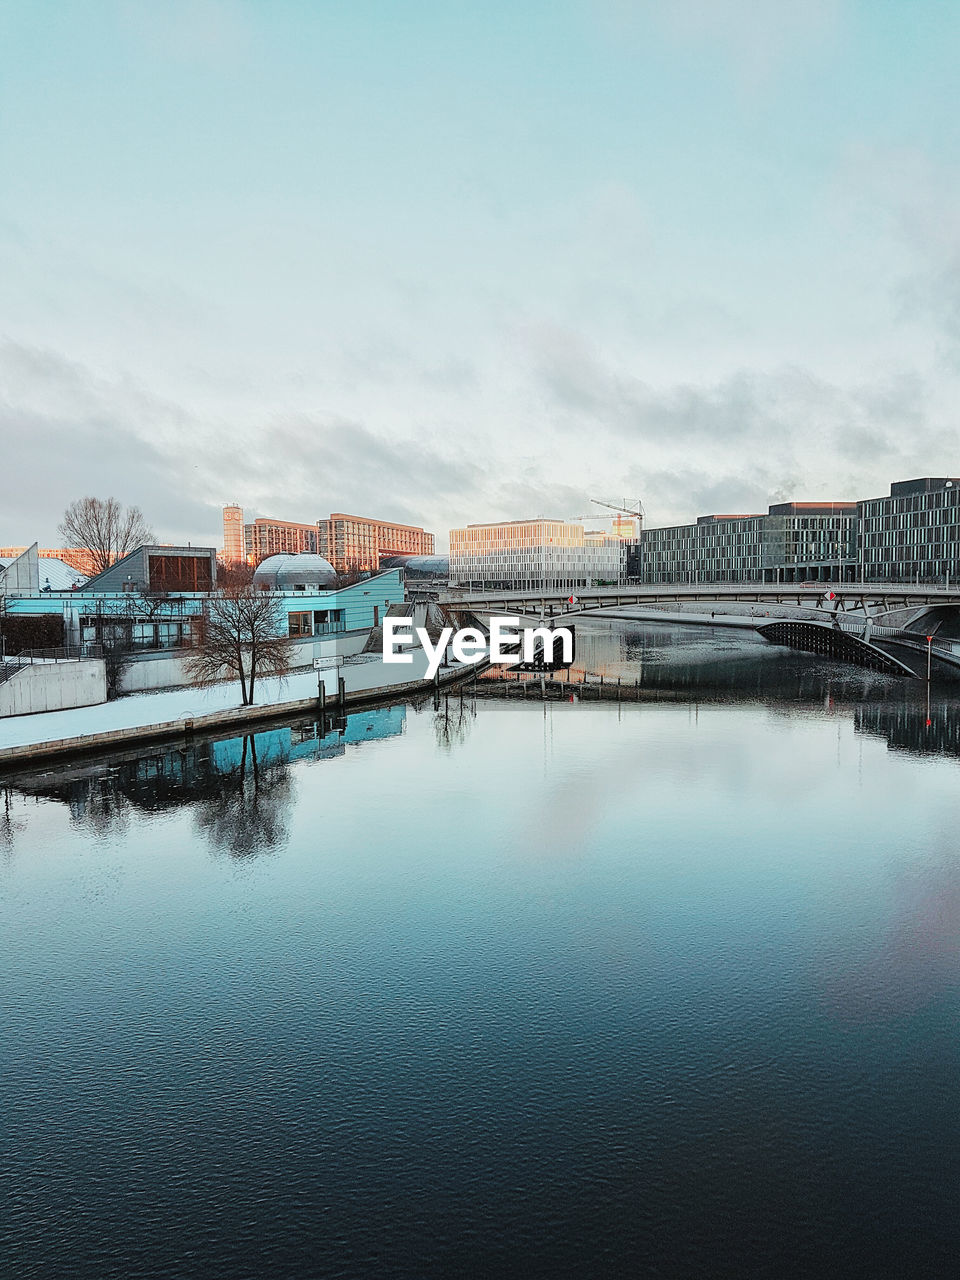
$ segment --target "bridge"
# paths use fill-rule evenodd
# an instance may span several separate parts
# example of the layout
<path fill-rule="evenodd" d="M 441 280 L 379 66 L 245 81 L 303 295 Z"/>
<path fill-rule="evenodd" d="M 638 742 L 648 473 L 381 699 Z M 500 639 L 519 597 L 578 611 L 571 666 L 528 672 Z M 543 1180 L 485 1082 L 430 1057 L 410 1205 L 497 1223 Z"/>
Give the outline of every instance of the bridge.
<path fill-rule="evenodd" d="M 658 584 L 585 590 L 572 595 L 539 591 L 485 592 L 451 589 L 440 597 L 445 607 L 480 614 L 514 615 L 541 618 L 554 623 L 620 608 L 695 602 L 788 605 L 810 611 L 807 619 L 784 619 L 756 625 L 757 632 L 772 643 L 863 666 L 882 673 L 912 676 L 925 675 L 927 661 L 960 671 L 960 642 L 934 634 L 942 626 L 947 609 L 960 609 L 960 588 L 912 584 L 809 584 L 740 583 L 736 584 Z M 930 622 L 928 632 L 881 625 L 878 619 L 898 609 L 942 609 L 939 618 Z"/>
<path fill-rule="evenodd" d="M 929 586 L 912 584 L 836 583 L 785 584 L 763 583 L 655 584 L 584 589 L 573 592 L 533 590 L 517 591 L 497 591 L 451 588 L 440 594 L 440 603 L 449 607 L 477 612 L 559 618 L 583 615 L 613 608 L 702 601 L 793 605 L 835 612 L 857 610 L 868 616 L 897 609 L 939 605 L 960 606 L 960 587 Z"/>

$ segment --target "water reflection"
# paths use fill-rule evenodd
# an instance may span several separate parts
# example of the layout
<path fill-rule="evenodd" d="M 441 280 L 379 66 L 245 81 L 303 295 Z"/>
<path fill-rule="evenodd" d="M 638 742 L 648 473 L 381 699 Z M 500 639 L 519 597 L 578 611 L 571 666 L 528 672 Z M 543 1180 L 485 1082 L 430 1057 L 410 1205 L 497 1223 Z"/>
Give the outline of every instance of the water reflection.
<path fill-rule="evenodd" d="M 732 629 L 718 633 L 705 628 L 599 621 L 577 627 L 577 659 L 569 671 L 560 673 L 550 695 L 565 697 L 568 683 L 571 698 L 597 696 L 596 681 L 603 675 L 606 695 L 615 698 L 618 679 L 623 688 L 625 714 L 631 698 L 675 700 L 691 705 L 744 702 L 763 705 L 768 713 L 791 715 L 800 707 L 816 715 L 852 719 L 857 733 L 886 738 L 889 748 L 921 755 L 960 756 L 960 685 L 949 676 L 936 678 L 928 688 L 926 682 L 889 676 L 772 646 L 751 632 Z M 480 684 L 480 692 L 486 697 L 539 697 L 539 678 L 526 675 L 520 685 L 502 684 L 499 670 L 490 670 Z M 587 693 L 576 686 L 586 677 Z"/>
<path fill-rule="evenodd" d="M 473 694 L 356 714 L 336 726 L 301 721 L 254 736 L 205 739 L 19 779 L 9 821 L 26 820 L 15 857 L 1 860 L 4 1211 L 0 1274 L 87 1277 L 203 1274 L 211 1280 L 258 1274 L 445 1277 L 469 1269 L 492 1280 L 516 1276 L 519 1257 L 533 1277 L 663 1275 L 819 1276 L 828 1255 L 834 1275 L 941 1276 L 956 1271 L 956 1082 L 960 1075 L 960 871 L 952 693 L 919 687 L 761 650 L 744 641 L 724 654 L 641 643 L 644 698 L 633 702 L 473 702 Z M 89 822 L 128 823 L 127 837 L 92 839 Z M 618 638 L 605 659 L 623 670 L 637 637 Z"/>
<path fill-rule="evenodd" d="M 710 700 L 750 696 L 790 702 L 811 702 L 830 697 L 859 697 L 916 686 L 911 682 L 775 646 L 748 630 L 736 628 L 720 630 L 707 627 L 596 621 L 577 627 L 577 660 L 571 673 L 574 680 L 584 672 L 632 684 L 637 680 L 643 689 L 697 693 Z M 951 681 L 945 687 L 960 693 L 957 683 Z"/>
<path fill-rule="evenodd" d="M 287 817 L 293 797 L 288 755 L 275 756 L 261 763 L 258 757 L 257 735 L 245 735 L 242 740 L 239 763 L 233 768 L 212 774 L 216 782 L 211 796 L 197 804 L 196 827 L 217 848 L 237 858 L 244 858 L 277 848 L 286 842 L 288 831 Z"/>
<path fill-rule="evenodd" d="M 876 705 L 865 703 L 855 708 L 854 723 L 858 732 L 885 738 L 890 749 L 922 755 L 939 755 L 960 756 L 960 705 L 954 700 L 910 701 L 906 698 L 899 702 Z"/>
<path fill-rule="evenodd" d="M 203 738 L 146 752 L 119 752 L 109 758 L 47 772 L 27 771 L 11 775 L 9 781 L 18 792 L 67 804 L 72 821 L 100 835 L 123 833 L 134 811 L 155 812 L 183 806 L 194 806 L 196 827 L 217 850 L 241 859 L 284 846 L 288 835 L 288 817 L 296 800 L 291 764 L 341 757 L 350 746 L 400 735 L 404 731 L 406 709 L 403 705 L 370 709 L 335 721 L 304 720 L 266 731 L 222 739 Z M 0 808 L 0 842 L 6 830 L 11 844 L 17 825 L 9 804 L 10 788 L 6 788 L 6 808 Z"/>
<path fill-rule="evenodd" d="M 446 754 L 450 754 L 454 747 L 462 745 L 467 738 L 477 713 L 475 698 L 466 696 L 465 690 L 451 696 L 447 694 L 434 700 L 434 728 L 438 747 Z"/>
<path fill-rule="evenodd" d="M 769 715 L 794 715 L 798 707 L 814 715 L 851 720 L 857 733 L 886 739 L 889 748 L 916 754 L 960 757 L 960 694 L 954 681 L 927 685 L 828 662 L 769 645 L 748 631 L 730 630 L 718 634 L 702 628 L 599 621 L 578 626 L 576 664 L 560 681 L 571 680 L 571 696 L 584 673 L 616 683 L 645 700 L 672 700 L 692 706 L 739 702 L 761 704 Z M 407 707 L 399 705 L 356 712 L 335 722 L 308 719 L 250 735 L 195 740 L 146 752 L 135 748 L 97 760 L 48 771 L 27 771 L 7 776 L 6 782 L 22 793 L 65 803 L 74 821 L 98 835 L 123 833 L 132 814 L 193 805 L 197 830 L 217 849 L 239 859 L 282 847 L 288 839 L 287 818 L 295 803 L 293 764 L 335 758 L 361 742 L 394 737 L 404 732 Z M 437 751 L 448 756 L 464 747 L 477 715 L 476 692 L 484 696 L 517 696 L 518 688 L 493 688 L 483 678 L 475 686 L 421 704 L 428 715 L 431 707 Z M 18 830 L 7 792 L 5 805 L 0 805 L 0 846 L 11 846 Z M 582 766 L 577 805 L 583 806 L 588 770 Z M 526 695 L 540 697 L 539 679 L 528 677 Z M 634 713 L 628 699 L 621 706 L 622 716 Z M 564 812 L 566 802 L 557 802 L 556 813 Z"/>
<path fill-rule="evenodd" d="M 16 816 L 12 801 L 11 787 L 0 787 L 0 850 L 6 851 L 12 849 L 16 836 L 25 829 L 26 823 L 22 817 Z"/>

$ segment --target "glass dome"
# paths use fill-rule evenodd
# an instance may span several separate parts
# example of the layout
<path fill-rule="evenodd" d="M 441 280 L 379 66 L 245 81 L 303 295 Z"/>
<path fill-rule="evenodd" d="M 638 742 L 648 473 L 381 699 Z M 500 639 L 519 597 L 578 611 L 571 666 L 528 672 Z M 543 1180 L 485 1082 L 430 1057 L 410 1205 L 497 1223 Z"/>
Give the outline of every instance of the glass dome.
<path fill-rule="evenodd" d="M 278 554 L 267 558 L 257 566 L 253 579 L 254 586 L 264 589 L 288 592 L 327 589 L 336 586 L 336 571 L 330 562 L 316 554 L 305 552 L 296 554 Z"/>

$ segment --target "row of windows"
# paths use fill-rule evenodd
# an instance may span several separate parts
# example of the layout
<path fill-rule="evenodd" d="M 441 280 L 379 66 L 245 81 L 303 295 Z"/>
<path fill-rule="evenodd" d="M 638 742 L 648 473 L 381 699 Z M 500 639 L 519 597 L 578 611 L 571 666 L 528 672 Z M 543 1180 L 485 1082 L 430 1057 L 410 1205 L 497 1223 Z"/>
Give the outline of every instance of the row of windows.
<path fill-rule="evenodd" d="M 196 625 L 190 621 L 153 622 L 121 620 L 105 618 L 83 617 L 80 621 L 81 641 L 107 644 L 124 643 L 138 649 L 148 650 L 190 647 L 193 643 L 196 632 Z"/>
<path fill-rule="evenodd" d="M 960 489 L 955 486 L 951 488 L 939 490 L 929 493 L 922 493 L 903 497 L 872 500 L 860 504 L 861 517 L 873 517 L 887 513 L 908 514 L 933 509 L 945 509 L 957 506 L 960 501 Z"/>
<path fill-rule="evenodd" d="M 345 630 L 345 613 L 343 609 L 332 610 L 299 611 L 288 613 L 288 634 L 293 637 L 331 634 Z"/>

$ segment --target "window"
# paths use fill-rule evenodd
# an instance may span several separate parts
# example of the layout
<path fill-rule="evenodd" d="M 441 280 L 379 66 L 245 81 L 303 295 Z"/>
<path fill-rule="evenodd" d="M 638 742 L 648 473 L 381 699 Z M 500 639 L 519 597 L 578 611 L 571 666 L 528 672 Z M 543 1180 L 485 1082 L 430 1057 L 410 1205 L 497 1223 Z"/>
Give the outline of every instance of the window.
<path fill-rule="evenodd" d="M 322 635 L 345 631 L 344 610 L 336 610 L 318 611 L 314 612 L 314 635 Z"/>
<path fill-rule="evenodd" d="M 313 634 L 311 613 L 307 612 L 293 612 L 288 615 L 289 634 L 291 637 L 306 636 Z"/>
<path fill-rule="evenodd" d="M 209 557 L 161 554 L 149 556 L 149 575 L 150 589 L 154 591 L 209 591 L 212 587 L 211 565 Z"/>

